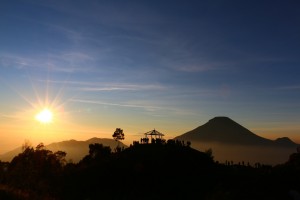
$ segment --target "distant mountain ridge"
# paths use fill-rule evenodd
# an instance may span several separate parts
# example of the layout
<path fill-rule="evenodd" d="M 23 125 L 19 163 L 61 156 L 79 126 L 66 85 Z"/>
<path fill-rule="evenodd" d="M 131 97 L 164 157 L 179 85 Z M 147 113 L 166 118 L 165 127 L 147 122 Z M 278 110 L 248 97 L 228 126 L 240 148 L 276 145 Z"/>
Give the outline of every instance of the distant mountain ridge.
<path fill-rule="evenodd" d="M 291 140 L 290 138 L 286 137 L 280 137 L 282 138 L 278 138 L 275 140 L 273 141 L 276 143 L 283 146 L 292 146 L 290 145 L 295 146 L 300 145 L 296 143 Z"/>
<path fill-rule="evenodd" d="M 296 146 L 297 144 L 292 141 L 287 137 L 279 138 L 274 141 L 269 139 L 264 138 L 255 134 L 241 125 L 231 119 L 227 117 L 215 117 L 203 125 L 196 128 L 179 136 L 175 137 L 174 139 L 194 141 L 195 142 L 199 141 L 200 142 L 216 142 L 229 144 L 248 145 L 274 145 L 281 146 L 279 145 L 288 146 Z"/>
<path fill-rule="evenodd" d="M 71 161 L 76 163 L 80 161 L 84 156 L 88 155 L 89 151 L 89 144 L 99 143 L 104 145 L 105 146 L 110 146 L 113 151 L 117 146 L 118 142 L 113 139 L 103 138 L 98 138 L 94 137 L 89 139 L 85 141 L 70 140 L 59 142 L 52 143 L 48 145 L 45 145 L 45 148 L 52 151 L 53 152 L 59 151 L 63 151 L 67 153 L 66 158 L 67 161 Z M 0 160 L 3 161 L 9 161 L 9 162 L 17 155 L 22 152 L 22 149 L 23 148 L 19 147 L 15 149 L 4 154 L 0 155 Z M 125 148 L 128 147 L 121 142 L 119 143 L 120 147 L 123 147 Z"/>

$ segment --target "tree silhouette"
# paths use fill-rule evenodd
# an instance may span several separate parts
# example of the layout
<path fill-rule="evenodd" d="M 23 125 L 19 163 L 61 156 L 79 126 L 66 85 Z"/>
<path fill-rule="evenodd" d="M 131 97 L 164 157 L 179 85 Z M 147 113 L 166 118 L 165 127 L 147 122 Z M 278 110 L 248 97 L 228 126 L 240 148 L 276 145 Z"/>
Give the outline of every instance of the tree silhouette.
<path fill-rule="evenodd" d="M 29 140 L 25 140 L 24 143 L 23 145 L 22 143 L 22 152 L 23 152 L 27 149 L 32 147 L 32 146 Z"/>
<path fill-rule="evenodd" d="M 108 157 L 111 153 L 111 148 L 108 146 L 103 146 L 103 144 L 96 143 L 94 144 L 90 144 L 89 147 L 89 154 L 91 158 L 96 159 L 104 157 Z"/>
<path fill-rule="evenodd" d="M 26 146 L 22 153 L 14 157 L 8 167 L 7 176 L 10 177 L 7 182 L 8 184 L 17 188 L 30 189 L 38 193 L 39 192 L 46 193 L 55 192 L 53 188 L 58 183 L 58 179 L 63 171 L 63 163 L 65 159 L 66 153 L 61 151 L 54 153 L 51 151 L 46 149 L 42 142 L 35 148 L 28 146 Z"/>
<path fill-rule="evenodd" d="M 116 130 L 112 136 L 116 141 L 124 140 L 125 138 L 123 131 L 121 128 L 116 128 Z"/>
<path fill-rule="evenodd" d="M 118 141 L 126 139 L 125 138 L 123 131 L 121 128 L 116 128 L 116 130 L 112 136 L 117 142 L 117 146 L 115 150 L 116 152 L 120 152 L 121 151 L 120 142 Z"/>
<path fill-rule="evenodd" d="M 210 148 L 206 150 L 205 151 L 206 156 L 207 154 L 211 159 L 215 158 L 213 156 L 213 152 L 211 148 Z"/>

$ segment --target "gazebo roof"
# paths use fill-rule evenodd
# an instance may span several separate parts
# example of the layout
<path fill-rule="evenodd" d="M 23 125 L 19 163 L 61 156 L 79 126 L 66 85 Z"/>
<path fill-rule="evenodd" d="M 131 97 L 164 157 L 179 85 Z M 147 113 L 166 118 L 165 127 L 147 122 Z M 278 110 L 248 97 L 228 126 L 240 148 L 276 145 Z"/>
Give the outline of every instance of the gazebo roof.
<path fill-rule="evenodd" d="M 160 136 L 164 136 L 165 135 L 161 133 L 154 129 L 155 130 L 152 130 L 148 132 L 145 133 L 145 136 L 149 135 L 153 136 L 152 135 Z"/>

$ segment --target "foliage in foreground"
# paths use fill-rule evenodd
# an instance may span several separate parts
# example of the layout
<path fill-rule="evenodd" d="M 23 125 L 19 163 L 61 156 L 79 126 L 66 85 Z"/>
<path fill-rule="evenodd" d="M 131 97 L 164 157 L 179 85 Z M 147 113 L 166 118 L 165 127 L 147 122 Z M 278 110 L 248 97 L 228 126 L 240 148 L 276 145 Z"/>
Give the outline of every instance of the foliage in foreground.
<path fill-rule="evenodd" d="M 190 148 L 190 144 L 185 145 L 184 142 L 170 140 L 166 142 L 158 141 L 152 144 L 142 144 L 136 143 L 128 148 L 121 151 L 113 151 L 108 147 L 101 144 L 90 144 L 89 154 L 78 163 L 66 163 L 65 159 L 66 153 L 62 152 L 52 152 L 44 148 L 42 144 L 38 145 L 35 149 L 29 146 L 9 163 L 0 162 L 0 199 L 50 199 L 56 200 L 67 199 L 171 199 L 203 199 L 207 200 L 222 199 L 291 199 L 292 194 L 296 194 L 300 189 L 299 181 L 300 175 L 300 154 L 296 153 L 291 155 L 287 162 L 281 165 L 273 166 L 264 165 L 257 163 L 253 166 L 244 163 L 236 164 L 229 162 L 222 164 L 213 161 L 213 153 L 210 149 L 203 153 Z"/>

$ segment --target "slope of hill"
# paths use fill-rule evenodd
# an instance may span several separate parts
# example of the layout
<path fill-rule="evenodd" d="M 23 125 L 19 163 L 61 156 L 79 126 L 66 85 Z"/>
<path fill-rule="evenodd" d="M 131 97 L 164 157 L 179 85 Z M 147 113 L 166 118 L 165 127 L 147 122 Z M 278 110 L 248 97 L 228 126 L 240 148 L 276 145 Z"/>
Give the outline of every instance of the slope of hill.
<path fill-rule="evenodd" d="M 113 151 L 116 148 L 118 144 L 115 140 L 111 139 L 103 138 L 92 138 L 85 141 L 81 141 L 71 140 L 53 143 L 50 144 L 45 146 L 45 147 L 53 152 L 59 151 L 63 151 L 67 153 L 66 159 L 67 161 L 71 161 L 76 163 L 82 159 L 83 157 L 89 153 L 89 144 L 99 143 L 104 145 L 105 146 L 110 146 Z M 23 148 L 19 147 L 15 149 L 4 154 L 0 155 L 0 160 L 3 161 L 10 161 L 14 158 L 13 157 L 21 153 L 22 149 Z M 126 148 L 127 146 L 120 142 L 120 147 L 122 147 Z"/>
<path fill-rule="evenodd" d="M 73 170 L 69 177 L 68 182 L 65 183 L 66 189 L 63 190 L 65 195 L 63 199 L 146 199 L 205 199 L 206 195 L 214 188 L 216 174 L 213 170 L 217 166 L 208 153 L 201 152 L 189 147 L 174 143 L 168 143 L 166 144 L 136 144 L 129 147 L 119 153 L 112 155 L 101 156 L 95 159 L 91 158 L 82 160 L 78 165 L 80 170 Z M 194 177 L 198 177 L 195 182 Z M 65 191 L 70 191 L 69 194 Z"/>
<path fill-rule="evenodd" d="M 188 132 L 174 138 L 178 140 L 190 141 L 193 148 L 203 151 L 203 150 L 211 148 L 217 161 L 225 162 L 227 160 L 238 162 L 260 162 L 268 164 L 278 164 L 284 162 L 287 156 L 296 151 L 297 144 L 285 137 L 277 139 L 275 141 L 258 136 L 238 123 L 227 117 L 215 117 L 203 125 L 196 128 Z"/>
<path fill-rule="evenodd" d="M 12 150 L 1 155 L 0 156 L 0 160 L 5 162 L 9 162 L 17 155 L 22 152 L 22 147 L 18 147 L 18 148 Z"/>

